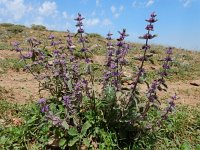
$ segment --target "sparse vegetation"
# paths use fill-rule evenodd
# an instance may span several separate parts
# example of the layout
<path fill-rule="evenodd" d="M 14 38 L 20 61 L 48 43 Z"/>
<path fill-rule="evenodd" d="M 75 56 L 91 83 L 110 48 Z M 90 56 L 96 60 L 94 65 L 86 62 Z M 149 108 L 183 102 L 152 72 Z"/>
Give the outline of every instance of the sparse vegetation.
<path fill-rule="evenodd" d="M 0 58 L 0 65 L 1 69 L 3 69 L 5 71 L 9 69 L 12 69 L 18 71 L 21 69 L 23 69 L 25 67 L 25 63 L 22 61 L 17 60 L 19 59 L 7 59 L 1 60 Z"/>
<path fill-rule="evenodd" d="M 42 72 L 49 73 L 42 64 L 54 64 L 56 59 L 61 59 L 61 54 L 67 54 L 66 59 L 68 69 L 73 62 L 68 62 L 68 56 L 75 56 L 74 64 L 80 63 L 80 70 L 75 75 L 79 76 L 76 81 L 73 76 L 67 83 L 65 89 L 60 79 L 65 79 L 56 75 L 48 81 L 41 80 L 40 86 L 44 89 L 55 88 L 55 92 L 49 97 L 42 97 L 38 103 L 32 103 L 24 105 L 15 104 L 8 102 L 5 95 L 11 92 L 6 86 L 0 85 L 0 149 L 69 149 L 96 149 L 153 149 L 157 150 L 168 149 L 176 149 L 187 150 L 192 149 L 196 150 L 200 149 L 200 112 L 198 103 L 195 107 L 178 105 L 172 115 L 168 115 L 158 124 L 159 119 L 167 110 L 160 113 L 157 108 L 159 103 L 152 103 L 152 106 L 146 114 L 143 119 L 131 125 L 126 121 L 135 120 L 134 116 L 130 119 L 115 120 L 120 114 L 120 110 L 123 106 L 121 99 L 126 90 L 121 93 L 115 89 L 119 85 L 111 86 L 107 86 L 102 93 L 100 92 L 102 88 L 101 84 L 104 79 L 102 77 L 105 73 L 102 71 L 105 66 L 104 60 L 107 60 L 104 52 L 106 52 L 106 39 L 95 33 L 84 36 L 81 32 L 75 37 L 68 38 L 75 35 L 67 33 L 68 46 L 78 45 L 77 40 L 81 40 L 81 35 L 89 41 L 81 41 L 86 45 L 80 45 L 76 47 L 72 54 L 69 47 L 64 47 L 60 41 L 66 41 L 66 34 L 61 32 L 51 32 L 36 25 L 37 29 L 20 27 L 23 31 L 6 31 L 0 35 L 4 35 L 6 32 L 15 34 L 0 45 L 0 49 L 5 50 L 11 49 L 9 44 L 14 41 L 19 40 L 24 51 L 21 55 L 26 62 L 20 61 L 17 59 L 1 55 L 7 51 L 0 52 L 0 72 L 5 74 L 8 69 L 18 71 L 30 64 L 31 60 L 35 63 L 31 68 L 34 74 L 43 75 Z M 192 52 L 174 49 L 172 59 L 175 60 L 171 63 L 172 67 L 168 73 L 172 75 L 166 78 L 167 83 L 172 83 L 193 80 L 198 80 L 200 73 L 199 52 Z M 158 77 L 157 73 L 164 70 L 158 67 L 163 64 L 162 58 L 165 56 L 164 50 L 167 48 L 157 45 L 152 45 L 148 55 L 153 54 L 152 60 L 144 60 L 145 64 L 149 62 L 144 70 L 149 71 L 138 80 L 139 88 L 144 90 L 141 83 L 153 83 L 153 80 Z M 122 66 L 121 73 L 130 73 L 139 72 L 136 65 L 140 63 L 141 44 L 133 43 L 127 43 L 131 45 L 126 58 L 130 62 Z M 91 82 L 86 90 L 85 84 L 80 87 L 82 94 L 81 103 L 70 102 L 67 96 L 72 96 L 78 83 L 77 80 Z M 199 83 L 195 83 L 193 88 L 189 87 L 185 89 L 177 89 L 178 94 L 186 96 L 192 101 L 192 96 L 198 99 L 199 91 Z M 148 97 L 141 93 L 138 103 L 131 107 L 131 113 L 136 112 L 141 115 L 145 109 L 144 101 L 148 102 Z M 32 38 L 27 39 L 31 47 L 27 47 L 22 36 L 17 33 L 23 33 L 27 36 L 31 35 Z M 123 81 L 127 88 L 131 84 L 129 75 L 124 74 Z M 167 97 L 159 94 L 160 100 L 163 104 L 160 109 L 162 109 L 167 105 L 163 101 Z M 0 26 L 7 29 L 15 25 L 3 22 Z M 44 45 L 38 46 L 39 41 L 38 38 L 42 38 Z M 91 67 L 93 75 L 87 72 L 87 66 Z M 111 83 L 115 79 L 111 77 L 105 84 Z M 82 48 L 89 48 L 90 52 L 81 51 Z M 43 55 L 45 59 L 37 59 Z M 27 53 L 29 48 L 33 53 Z M 112 40 L 111 43 L 116 43 L 116 40 Z M 58 65 L 53 69 L 59 69 Z M 43 38 L 49 36 L 48 40 Z M 113 55 L 112 59 L 117 60 Z M 59 47 L 59 51 L 54 51 Z M 93 93 L 96 95 L 94 100 Z M 39 30 L 35 33 L 33 30 Z M 43 76 L 34 76 L 38 78 Z M 43 31 L 41 35 L 39 31 Z M 20 48 L 18 44 L 16 48 Z M 41 65 L 38 61 L 42 61 Z M 76 113 L 70 112 L 74 110 Z M 174 106 L 174 103 L 169 104 Z M 62 68 L 60 63 L 60 70 Z M 127 34 L 122 31 L 121 33 Z M 97 46 L 93 47 L 96 43 Z"/>
<path fill-rule="evenodd" d="M 10 33 L 16 34 L 20 33 L 24 31 L 25 26 L 19 25 L 12 25 L 14 26 L 9 26 L 7 29 L 7 31 L 12 32 Z"/>

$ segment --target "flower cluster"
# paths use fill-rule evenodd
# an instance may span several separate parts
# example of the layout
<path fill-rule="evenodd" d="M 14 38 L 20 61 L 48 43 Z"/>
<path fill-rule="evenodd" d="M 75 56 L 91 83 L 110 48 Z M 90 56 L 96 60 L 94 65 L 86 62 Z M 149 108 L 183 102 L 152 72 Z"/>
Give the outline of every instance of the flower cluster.
<path fill-rule="evenodd" d="M 150 31 L 153 31 L 154 28 L 153 23 L 154 23 L 158 20 L 154 17 L 158 16 L 154 13 L 156 12 L 153 12 L 150 16 L 150 18 L 146 20 L 149 24 L 147 25 L 145 29 L 147 30 L 147 33 L 145 35 L 138 37 L 141 39 L 145 39 L 146 41 L 145 40 L 145 45 L 142 46 L 142 50 L 144 50 L 143 55 L 143 56 L 138 59 L 140 62 L 141 60 L 141 62 L 140 66 L 136 67 L 138 68 L 138 71 L 137 71 L 135 80 L 132 81 L 132 85 L 131 88 L 132 88 L 130 97 L 126 106 L 126 108 L 129 107 L 131 107 L 131 103 L 132 105 L 134 101 L 133 99 L 137 96 L 135 95 L 137 88 L 137 86 L 139 82 L 141 77 L 145 74 L 144 63 L 147 59 L 147 50 L 150 49 L 150 45 L 148 44 L 149 40 L 154 38 L 157 36 L 155 35 L 150 34 Z M 146 95 L 148 95 L 147 97 L 152 100 L 153 96 L 155 98 L 154 90 L 156 86 L 156 82 L 154 82 L 154 83 L 149 91 L 151 91 Z"/>
<path fill-rule="evenodd" d="M 175 93 L 175 95 L 171 97 L 172 98 L 168 100 L 168 106 L 165 110 L 164 115 L 163 113 L 161 117 L 163 118 L 161 119 L 165 119 L 166 120 L 168 116 L 169 113 L 172 112 L 175 107 L 175 100 L 177 99 L 177 95 Z"/>
<path fill-rule="evenodd" d="M 112 38 L 111 39 L 112 34 L 109 32 L 107 35 L 107 41 L 108 39 L 107 46 L 107 59 L 105 67 L 106 65 L 106 70 L 104 74 L 104 87 L 106 87 L 108 85 L 112 85 L 117 88 L 116 89 L 117 91 L 121 89 L 121 79 L 123 66 L 127 64 L 125 57 L 127 55 L 129 48 L 130 50 L 129 44 L 124 41 L 128 34 L 126 34 L 126 30 L 124 28 L 121 33 L 119 30 L 120 37 L 117 39 L 117 43 L 115 45 L 111 42 Z"/>
<path fill-rule="evenodd" d="M 49 111 L 49 106 L 50 105 L 46 104 L 46 98 L 42 98 L 38 100 L 38 104 L 41 105 L 41 112 L 43 112 L 44 113 Z"/>

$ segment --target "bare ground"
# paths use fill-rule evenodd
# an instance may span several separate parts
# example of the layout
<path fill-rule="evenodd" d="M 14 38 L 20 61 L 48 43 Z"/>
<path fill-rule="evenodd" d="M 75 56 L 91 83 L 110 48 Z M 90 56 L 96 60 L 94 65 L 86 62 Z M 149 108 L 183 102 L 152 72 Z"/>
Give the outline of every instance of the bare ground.
<path fill-rule="evenodd" d="M 0 75 L 0 84 L 1 88 L 6 89 L 4 90 L 8 92 L 3 93 L 2 97 L 8 100 L 9 101 L 19 103 L 23 103 L 30 102 L 30 100 L 35 100 L 39 98 L 38 95 L 38 83 L 31 74 L 29 74 L 25 72 L 19 71 L 21 72 L 17 72 L 10 70 L 7 73 L 3 74 Z"/>
<path fill-rule="evenodd" d="M 13 50 L 14 51 L 6 50 L 0 50 L 0 59 L 5 60 L 3 59 L 10 58 L 15 59 L 19 58 L 19 53 L 17 53 L 17 52 Z"/>
<path fill-rule="evenodd" d="M 39 95 L 38 90 L 38 83 L 31 74 L 21 71 L 17 72 L 12 70 L 8 70 L 5 74 L 0 74 L 0 97 L 2 100 L 2 98 L 6 99 L 11 102 L 20 103 L 26 103 L 31 101 L 31 100 L 35 101 L 40 97 L 44 97 L 45 93 L 41 93 L 44 94 L 44 95 Z M 198 80 L 192 80 L 173 82 L 168 83 L 169 88 L 167 92 L 161 93 L 158 94 L 163 98 L 161 99 L 166 99 L 168 98 L 175 93 L 179 96 L 178 97 L 177 103 L 181 104 L 188 105 L 196 106 L 200 104 L 200 79 Z M 15 51 L 1 50 L 0 53 L 0 59 L 11 58 L 18 58 L 19 56 Z M 102 65 L 105 61 L 105 57 L 103 56 L 96 56 L 93 58 L 95 63 L 98 63 Z M 145 87 L 141 86 L 142 90 L 145 91 Z M 1 92 L 2 90 L 1 89 L 4 89 L 4 92 Z"/>
<path fill-rule="evenodd" d="M 0 87 L 4 89 L 8 92 L 4 92 L 2 96 L 3 97 L 9 101 L 19 103 L 26 103 L 31 101 L 29 100 L 36 100 L 39 98 L 38 93 L 38 83 L 31 74 L 22 71 L 18 72 L 17 72 L 10 70 L 6 73 L 0 75 Z M 169 87 L 167 92 L 161 93 L 163 94 L 159 93 L 163 100 L 168 98 L 175 93 L 179 96 L 178 97 L 177 103 L 188 105 L 197 106 L 200 102 L 200 85 L 200 80 L 194 80 L 190 81 L 181 82 L 183 81 L 169 83 L 168 84 Z M 191 85 L 191 83 L 195 83 L 198 85 Z M 42 96 L 44 95 L 39 95 Z"/>

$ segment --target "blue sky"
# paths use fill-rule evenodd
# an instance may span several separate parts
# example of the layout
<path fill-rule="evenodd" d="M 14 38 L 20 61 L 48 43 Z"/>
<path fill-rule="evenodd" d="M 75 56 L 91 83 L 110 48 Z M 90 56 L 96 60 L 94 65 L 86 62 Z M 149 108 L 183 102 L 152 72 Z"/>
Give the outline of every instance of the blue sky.
<path fill-rule="evenodd" d="M 144 42 L 138 39 L 138 36 L 142 35 L 146 32 L 144 29 L 147 23 L 143 20 L 148 18 L 150 13 L 154 11 L 157 13 L 157 17 L 159 21 L 155 23 L 155 29 L 154 33 L 159 35 L 151 42 L 155 44 L 160 44 L 168 46 L 175 46 L 179 48 L 185 48 L 193 50 L 200 50 L 200 0 L 0 0 L 0 22 L 7 22 L 21 24 L 28 26 L 32 24 L 41 24 L 50 29 L 60 30 L 64 31 L 67 29 L 75 33 L 75 24 L 74 19 L 79 11 L 87 19 L 84 21 L 86 33 L 98 33 L 104 36 L 110 30 L 117 38 L 117 31 L 126 28 L 130 36 L 127 40 L 135 42 Z"/>

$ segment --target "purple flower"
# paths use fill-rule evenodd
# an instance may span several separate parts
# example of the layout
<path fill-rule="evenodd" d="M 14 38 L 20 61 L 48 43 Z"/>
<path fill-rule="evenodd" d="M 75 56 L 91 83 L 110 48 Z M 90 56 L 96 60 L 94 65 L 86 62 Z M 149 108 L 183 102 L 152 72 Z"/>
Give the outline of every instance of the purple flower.
<path fill-rule="evenodd" d="M 53 60 L 54 65 L 58 65 L 60 63 L 59 59 L 54 59 L 54 62 Z"/>
<path fill-rule="evenodd" d="M 110 58 L 113 54 L 113 51 L 111 50 L 108 51 L 108 55 Z"/>
<path fill-rule="evenodd" d="M 50 39 L 54 39 L 56 37 L 52 34 L 47 38 Z"/>
<path fill-rule="evenodd" d="M 157 16 L 155 12 L 152 12 L 151 15 L 152 19 L 153 18 Z"/>
<path fill-rule="evenodd" d="M 51 46 L 55 46 L 61 44 L 63 42 L 59 41 L 52 41 L 51 44 Z"/>
<path fill-rule="evenodd" d="M 60 72 L 57 70 L 55 70 L 53 76 L 57 77 L 58 75 L 59 77 Z"/>
<path fill-rule="evenodd" d="M 150 49 L 150 45 L 143 45 L 142 48 L 143 49 L 145 50 Z"/>
<path fill-rule="evenodd" d="M 157 88 L 158 83 L 157 82 L 155 79 L 152 84 L 151 85 L 151 86 L 148 91 L 148 93 L 155 93 L 155 92 Z"/>
<path fill-rule="evenodd" d="M 64 104 L 66 106 L 70 108 L 71 108 L 71 101 L 70 96 L 63 96 Z"/>
<path fill-rule="evenodd" d="M 123 58 L 119 60 L 119 61 L 121 65 L 125 65 L 129 62 L 125 59 Z"/>
<path fill-rule="evenodd" d="M 55 50 L 53 51 L 54 55 L 57 55 L 61 52 L 59 50 Z"/>
<path fill-rule="evenodd" d="M 147 25 L 145 29 L 151 31 L 153 31 L 153 26 L 154 25 L 150 24 L 148 25 Z"/>
<path fill-rule="evenodd" d="M 70 62 L 72 62 L 76 59 L 75 58 L 74 56 L 70 56 L 69 60 L 70 58 Z"/>
<path fill-rule="evenodd" d="M 109 31 L 107 35 L 108 37 L 114 35 L 110 32 Z"/>
<path fill-rule="evenodd" d="M 171 47 L 165 52 L 168 54 L 172 54 L 172 48 Z"/>
<path fill-rule="evenodd" d="M 73 64 L 72 67 L 72 71 L 73 69 L 74 73 L 78 73 L 79 67 L 78 69 L 78 64 Z"/>
<path fill-rule="evenodd" d="M 30 59 L 33 55 L 33 53 L 32 52 L 28 52 L 28 53 L 23 55 L 22 58 L 23 59 Z"/>
<path fill-rule="evenodd" d="M 38 103 L 41 104 L 46 103 L 46 98 L 42 98 L 38 100 Z"/>
<path fill-rule="evenodd" d="M 16 41 L 17 42 L 12 42 L 12 44 L 15 50 L 18 52 L 22 51 L 22 48 L 19 48 L 20 44 L 20 43 Z"/>
<path fill-rule="evenodd" d="M 66 61 L 64 60 L 60 60 L 60 64 L 65 65 L 66 65 Z"/>
<path fill-rule="evenodd" d="M 63 59 L 67 58 L 66 57 L 66 54 L 64 52 L 63 55 L 62 53 L 60 57 Z"/>
<path fill-rule="evenodd" d="M 120 47 L 122 47 L 124 43 L 120 41 L 119 43 L 118 41 L 116 45 Z"/>
<path fill-rule="evenodd" d="M 45 105 L 41 108 L 41 112 L 44 113 L 49 111 L 49 105 Z"/>
<path fill-rule="evenodd" d="M 169 65 L 165 63 L 164 65 L 163 63 L 163 68 L 166 69 L 170 69 L 170 66 Z"/>
<path fill-rule="evenodd" d="M 172 58 L 169 56 L 167 56 L 164 60 L 167 62 L 172 61 Z"/>
<path fill-rule="evenodd" d="M 82 17 L 83 16 L 79 13 L 78 12 L 78 17 L 74 20 L 79 21 L 81 21 L 85 19 L 86 18 Z"/>
<path fill-rule="evenodd" d="M 80 22 L 77 22 L 76 26 L 79 27 L 83 26 L 83 23 L 79 21 Z"/>
<path fill-rule="evenodd" d="M 111 75 L 117 77 L 115 76 L 119 76 L 119 73 L 115 71 L 111 73 Z"/>
<path fill-rule="evenodd" d="M 122 32 L 118 31 L 119 34 L 123 37 L 125 37 L 129 35 L 127 34 L 126 33 L 126 29 L 123 29 Z"/>
<path fill-rule="evenodd" d="M 144 35 L 139 37 L 141 39 L 152 39 L 158 35 L 152 35 L 148 33 Z"/>
<path fill-rule="evenodd" d="M 175 94 L 176 95 L 172 96 L 172 100 L 176 100 L 177 99 L 177 95 Z"/>
<path fill-rule="evenodd" d="M 19 46 L 21 44 L 19 42 L 15 41 L 16 42 L 12 42 L 12 45 L 15 47 Z"/>
<path fill-rule="evenodd" d="M 114 65 L 116 64 L 112 62 L 110 65 L 111 70 L 112 69 L 114 69 L 118 66 Z"/>
<path fill-rule="evenodd" d="M 154 23 L 158 20 L 154 18 L 150 18 L 150 19 L 145 20 L 150 23 Z"/>
<path fill-rule="evenodd" d="M 79 39 L 80 44 L 81 43 L 87 42 L 86 41 L 86 39 L 82 37 Z"/>
<path fill-rule="evenodd" d="M 109 77 L 110 78 L 111 73 L 110 72 L 106 72 L 106 74 L 105 72 L 103 77 L 106 81 Z"/>
<path fill-rule="evenodd" d="M 52 121 L 53 125 L 55 125 L 56 126 L 61 124 L 62 122 L 62 121 L 59 117 L 52 114 L 49 114 L 45 116 Z"/>
<path fill-rule="evenodd" d="M 85 61 L 87 63 L 91 62 L 92 61 L 88 58 L 86 58 Z"/>
<path fill-rule="evenodd" d="M 84 29 L 83 28 L 79 28 L 78 31 L 78 33 L 84 33 Z"/>
<path fill-rule="evenodd" d="M 82 88 L 82 82 L 80 81 L 78 81 L 75 86 L 74 90 L 76 91 L 80 91 Z"/>
<path fill-rule="evenodd" d="M 89 49 L 83 47 L 82 49 L 81 47 L 81 52 L 85 52 Z"/>
<path fill-rule="evenodd" d="M 169 74 L 165 71 L 164 71 L 160 73 L 161 78 L 162 77 L 165 77 Z"/>

